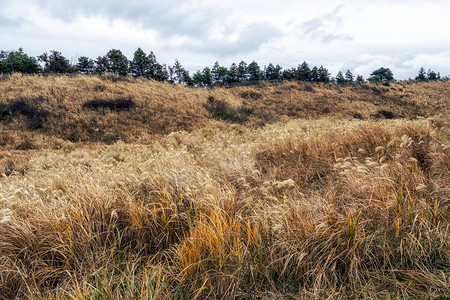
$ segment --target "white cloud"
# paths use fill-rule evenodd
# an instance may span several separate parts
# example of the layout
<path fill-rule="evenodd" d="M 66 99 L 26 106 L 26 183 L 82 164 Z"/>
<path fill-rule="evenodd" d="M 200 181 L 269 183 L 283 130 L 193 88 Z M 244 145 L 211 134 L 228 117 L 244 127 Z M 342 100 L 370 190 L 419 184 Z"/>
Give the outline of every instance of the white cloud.
<path fill-rule="evenodd" d="M 263 3 L 257 0 L 239 1 L 175 0 L 157 1 L 81 0 L 75 1 L 31 0 L 20 1 L 0 0 L 0 34 L 3 50 L 17 49 L 21 45 L 27 53 L 35 56 L 52 49 L 61 51 L 69 58 L 79 55 L 86 55 L 94 58 L 105 53 L 112 48 L 121 49 L 130 59 L 136 47 L 141 47 L 147 52 L 153 50 L 160 62 L 172 64 L 175 57 L 192 70 L 213 64 L 217 60 L 228 67 L 232 62 L 257 60 L 261 66 L 270 62 L 287 68 L 295 66 L 305 60 L 311 65 L 325 65 L 334 76 L 338 71 L 349 69 L 366 77 L 375 69 L 381 66 L 390 67 L 397 79 L 414 77 L 420 67 L 431 68 L 444 74 L 450 74 L 449 56 L 450 42 L 448 31 L 450 20 L 447 15 L 450 10 L 450 1 L 432 1 L 343 0 L 339 1 L 325 0 L 312 2 L 308 1 L 281 0 Z"/>

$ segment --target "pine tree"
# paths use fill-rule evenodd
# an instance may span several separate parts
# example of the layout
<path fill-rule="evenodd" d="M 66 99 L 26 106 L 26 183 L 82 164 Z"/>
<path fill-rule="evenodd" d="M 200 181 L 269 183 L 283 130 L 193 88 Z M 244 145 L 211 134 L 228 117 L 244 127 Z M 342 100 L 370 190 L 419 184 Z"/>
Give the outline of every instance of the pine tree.
<path fill-rule="evenodd" d="M 357 75 L 356 80 L 356 82 L 357 84 L 361 84 L 365 82 L 365 81 L 362 75 Z"/>
<path fill-rule="evenodd" d="M 419 71 L 417 76 L 416 76 L 415 80 L 420 81 L 426 81 L 427 79 L 425 70 L 422 66 Z"/>
<path fill-rule="evenodd" d="M 301 81 L 309 81 L 310 79 L 310 74 L 311 70 L 305 60 L 301 65 L 298 66 L 297 71 L 297 79 Z"/>
<path fill-rule="evenodd" d="M 125 55 L 119 50 L 115 49 L 111 49 L 106 55 L 107 61 L 108 59 L 107 71 L 117 75 L 122 75 L 124 76 L 128 74 L 129 68 L 128 70 L 129 64 L 129 62 Z"/>
<path fill-rule="evenodd" d="M 211 70 L 212 80 L 213 84 L 215 85 L 219 83 L 220 81 L 220 65 L 218 61 L 217 60 Z"/>
<path fill-rule="evenodd" d="M 238 74 L 238 66 L 234 63 L 233 62 L 228 70 L 227 78 L 226 82 L 229 84 L 235 83 L 239 81 Z"/>
<path fill-rule="evenodd" d="M 335 78 L 337 84 L 344 84 L 346 81 L 344 77 L 344 76 L 341 71 L 339 71 Z"/>
<path fill-rule="evenodd" d="M 15 72 L 20 72 L 24 74 L 33 74 L 41 72 L 41 68 L 36 59 L 36 58 L 28 56 L 26 53 L 24 53 L 22 48 L 19 48 L 18 51 L 9 51 L 11 52 L 1 51 L 0 54 L 0 74 L 9 74 Z"/>
<path fill-rule="evenodd" d="M 206 86 L 211 87 L 213 85 L 213 81 L 212 77 L 211 70 L 209 67 L 205 67 L 202 71 L 203 79 L 203 84 Z"/>
<path fill-rule="evenodd" d="M 168 79 L 169 77 L 167 70 L 165 65 L 158 64 L 155 54 L 151 51 L 147 58 L 148 60 L 149 65 L 148 76 L 149 78 L 154 79 L 158 81 L 163 81 Z"/>
<path fill-rule="evenodd" d="M 438 80 L 438 74 L 430 69 L 429 69 L 427 73 L 427 76 L 428 80 L 433 81 L 434 81 Z"/>
<path fill-rule="evenodd" d="M 44 53 L 38 57 L 41 61 L 45 63 L 44 70 L 44 72 L 49 73 L 57 73 L 62 74 L 69 73 L 73 72 L 73 69 L 69 62 L 69 60 L 64 57 L 60 52 L 53 50 L 49 52 L 51 53 L 50 54 Z"/>
<path fill-rule="evenodd" d="M 265 79 L 270 80 L 279 80 L 281 77 L 281 69 L 282 69 L 279 65 L 275 66 L 271 63 L 269 63 L 269 64 L 265 69 L 264 75 Z"/>
<path fill-rule="evenodd" d="M 345 78 L 346 82 L 352 84 L 350 83 L 354 83 L 353 82 L 354 77 L 350 70 L 347 70 L 345 74 Z"/>
<path fill-rule="evenodd" d="M 101 75 L 105 72 L 108 71 L 108 60 L 106 56 L 98 56 L 95 62 L 96 66 L 95 71 L 95 73 Z"/>
<path fill-rule="evenodd" d="M 169 77 L 168 71 L 166 65 L 162 65 L 158 63 L 156 63 L 153 68 L 154 72 L 154 79 L 160 81 L 164 81 L 168 79 Z"/>
<path fill-rule="evenodd" d="M 131 63 L 130 64 L 130 69 L 132 74 L 136 77 L 143 77 L 150 78 L 150 61 L 145 52 L 140 48 L 138 48 L 134 53 L 133 59 Z"/>
<path fill-rule="evenodd" d="M 315 66 L 311 69 L 310 76 L 310 81 L 313 82 L 319 82 L 319 69 Z"/>
<path fill-rule="evenodd" d="M 204 86 L 204 78 L 202 72 L 198 70 L 197 72 L 193 74 L 192 79 L 194 85 L 198 87 Z"/>
<path fill-rule="evenodd" d="M 318 70 L 318 80 L 319 82 L 328 83 L 330 80 L 330 75 L 331 75 L 327 69 L 325 67 L 321 66 Z"/>
<path fill-rule="evenodd" d="M 388 68 L 386 68 L 382 67 L 374 71 L 370 74 L 371 76 L 368 80 L 372 82 L 390 82 L 394 80 L 393 74 L 391 70 Z"/>
<path fill-rule="evenodd" d="M 238 66 L 238 77 L 240 82 L 248 80 L 248 71 L 247 64 L 243 61 L 241 61 Z"/>
<path fill-rule="evenodd" d="M 173 68 L 173 72 L 175 76 L 174 79 L 175 82 L 180 83 L 184 83 L 185 75 L 185 70 L 182 66 L 178 59 L 175 59 L 175 62 Z"/>
<path fill-rule="evenodd" d="M 253 62 L 248 65 L 247 69 L 249 76 L 249 80 L 252 81 L 258 81 L 262 79 L 262 76 L 260 68 L 257 62 L 255 61 L 251 61 Z"/>
<path fill-rule="evenodd" d="M 93 60 L 85 56 L 82 56 L 78 58 L 78 62 L 76 66 L 76 69 L 79 73 L 84 74 L 91 74 L 93 73 L 95 68 L 95 64 Z"/>

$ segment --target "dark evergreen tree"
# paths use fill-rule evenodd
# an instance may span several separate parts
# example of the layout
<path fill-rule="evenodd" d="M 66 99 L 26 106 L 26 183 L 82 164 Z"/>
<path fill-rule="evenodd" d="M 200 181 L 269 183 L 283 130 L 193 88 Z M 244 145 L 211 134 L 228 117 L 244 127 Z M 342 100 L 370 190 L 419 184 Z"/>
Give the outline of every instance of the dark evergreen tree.
<path fill-rule="evenodd" d="M 94 72 L 95 68 L 95 64 L 93 60 L 85 56 L 83 56 L 78 58 L 78 62 L 76 66 L 77 73 L 78 72 L 82 74 L 91 74 Z"/>
<path fill-rule="evenodd" d="M 249 75 L 249 80 L 252 81 L 258 81 L 262 79 L 262 73 L 260 67 L 256 61 L 252 61 L 247 67 L 247 71 Z"/>
<path fill-rule="evenodd" d="M 268 80 L 279 80 L 281 77 L 281 72 L 282 68 L 279 65 L 275 66 L 271 63 L 269 63 L 269 64 L 265 69 L 265 79 Z"/>
<path fill-rule="evenodd" d="M 0 75 L 6 74 L 9 73 L 9 69 L 8 71 L 6 60 L 7 56 L 7 52 L 6 52 L 2 50 L 0 53 Z"/>
<path fill-rule="evenodd" d="M 106 57 L 108 60 L 107 71 L 113 74 L 126 76 L 128 74 L 129 68 L 129 62 L 126 56 L 119 50 L 115 49 L 111 49 L 106 55 Z"/>
<path fill-rule="evenodd" d="M 211 70 L 212 80 L 212 81 L 214 85 L 219 83 L 220 81 L 220 65 L 218 61 L 217 60 Z"/>
<path fill-rule="evenodd" d="M 310 76 L 310 81 L 313 82 L 319 82 L 319 69 L 315 66 L 311 69 Z"/>
<path fill-rule="evenodd" d="M 295 68 L 292 68 L 288 69 L 284 69 L 281 74 L 281 78 L 284 80 L 288 80 L 288 81 L 297 79 L 296 78 L 296 70 Z"/>
<path fill-rule="evenodd" d="M 168 79 L 169 77 L 169 76 L 166 65 L 162 65 L 158 63 L 151 65 L 152 74 L 151 77 L 152 78 L 158 81 L 164 81 Z"/>
<path fill-rule="evenodd" d="M 191 77 L 190 76 L 189 71 L 188 71 L 184 69 L 183 71 L 182 78 L 182 83 L 189 86 L 193 86 L 194 84 L 194 83 Z"/>
<path fill-rule="evenodd" d="M 10 74 L 14 72 L 19 72 L 25 74 L 33 74 L 41 72 L 41 68 L 36 59 L 36 58 L 28 56 L 26 53 L 24 53 L 22 48 L 19 48 L 18 51 L 9 51 L 11 52 L 3 51 L 0 52 L 0 74 Z"/>
<path fill-rule="evenodd" d="M 136 77 L 144 77 L 149 78 L 154 77 L 154 74 L 151 74 L 153 70 L 150 69 L 150 59 L 146 54 L 141 48 L 138 48 L 134 53 L 133 59 L 130 64 L 130 70 L 132 74 Z"/>
<path fill-rule="evenodd" d="M 371 82 L 390 82 L 394 80 L 393 74 L 391 70 L 388 68 L 386 68 L 382 67 L 374 71 L 370 74 L 371 76 L 368 80 Z"/>
<path fill-rule="evenodd" d="M 339 71 L 335 78 L 337 84 L 344 84 L 346 81 L 342 72 L 340 71 Z"/>
<path fill-rule="evenodd" d="M 227 79 L 226 77 L 226 82 L 227 84 L 231 84 L 235 83 L 239 81 L 238 74 L 238 66 L 234 63 L 232 63 L 232 64 L 228 70 Z"/>
<path fill-rule="evenodd" d="M 185 74 L 185 70 L 182 66 L 180 62 L 176 59 L 172 69 L 173 69 L 173 78 L 174 82 L 179 83 L 183 83 L 184 78 Z"/>
<path fill-rule="evenodd" d="M 427 75 L 424 68 L 422 66 L 419 71 L 417 76 L 416 76 L 415 80 L 420 81 L 426 81 L 427 79 Z"/>
<path fill-rule="evenodd" d="M 318 81 L 324 83 L 328 83 L 330 80 L 330 75 L 331 75 L 327 69 L 325 67 L 321 66 L 318 70 Z"/>
<path fill-rule="evenodd" d="M 310 74 L 311 70 L 305 60 L 301 65 L 298 66 L 297 71 L 297 79 L 301 81 L 309 81 L 310 79 Z"/>
<path fill-rule="evenodd" d="M 430 69 L 429 69 L 427 73 L 427 76 L 428 80 L 433 81 L 434 81 L 438 80 L 438 74 Z"/>
<path fill-rule="evenodd" d="M 206 86 L 204 84 L 204 78 L 202 72 L 198 70 L 197 72 L 193 74 L 192 79 L 193 84 L 198 87 Z"/>
<path fill-rule="evenodd" d="M 354 77 L 350 70 L 347 70 L 345 74 L 345 77 L 346 83 L 351 83 L 349 84 L 353 83 Z"/>
<path fill-rule="evenodd" d="M 175 77 L 174 68 L 172 66 L 168 66 L 168 79 L 169 83 L 173 83 L 171 84 L 175 83 L 175 79 L 174 81 Z"/>
<path fill-rule="evenodd" d="M 361 84 L 365 82 L 365 81 L 362 75 L 357 75 L 355 83 L 356 82 L 357 84 Z"/>
<path fill-rule="evenodd" d="M 105 56 L 98 56 L 95 62 L 96 65 L 95 70 L 94 72 L 99 75 L 101 75 L 106 72 L 108 71 L 108 58 Z"/>
<path fill-rule="evenodd" d="M 241 61 L 238 66 L 238 71 L 237 75 L 240 82 L 248 80 L 248 69 L 247 64 L 243 61 Z"/>
<path fill-rule="evenodd" d="M 173 81 L 176 83 L 188 85 L 192 85 L 194 84 L 192 79 L 189 74 L 189 71 L 188 71 L 182 67 L 181 63 L 176 59 L 173 68 L 172 66 L 173 77 Z"/>
<path fill-rule="evenodd" d="M 44 62 L 45 64 L 44 68 L 44 72 L 49 73 L 57 73 L 61 74 L 70 73 L 74 71 L 68 59 L 65 58 L 62 54 L 62 53 L 51 49 L 50 54 L 44 53 L 38 57 L 40 61 Z"/>
<path fill-rule="evenodd" d="M 203 84 L 204 86 L 211 87 L 213 84 L 213 80 L 211 70 L 209 67 L 205 67 L 202 71 L 203 80 Z"/>

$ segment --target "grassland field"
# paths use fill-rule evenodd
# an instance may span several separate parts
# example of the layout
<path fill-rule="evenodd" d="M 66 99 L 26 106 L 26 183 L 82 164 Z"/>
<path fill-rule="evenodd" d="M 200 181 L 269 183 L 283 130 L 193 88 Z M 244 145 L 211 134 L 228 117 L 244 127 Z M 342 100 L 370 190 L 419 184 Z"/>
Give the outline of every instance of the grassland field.
<path fill-rule="evenodd" d="M 99 76 L 23 76 L 15 74 L 0 81 L 0 299 L 450 299 L 450 248 L 449 231 L 450 209 L 450 82 L 397 82 L 388 86 L 371 84 L 344 86 L 291 82 L 232 88 L 201 89 L 126 77 Z"/>

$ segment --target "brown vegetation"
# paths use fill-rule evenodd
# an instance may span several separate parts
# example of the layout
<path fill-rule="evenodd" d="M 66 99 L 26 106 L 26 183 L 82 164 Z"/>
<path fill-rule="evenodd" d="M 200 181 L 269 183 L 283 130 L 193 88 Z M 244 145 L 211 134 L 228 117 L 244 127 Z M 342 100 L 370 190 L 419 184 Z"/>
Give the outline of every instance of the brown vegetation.
<path fill-rule="evenodd" d="M 87 76 L 67 77 L 46 77 L 14 75 L 0 82 L 0 114 L 3 120 L 0 124 L 0 130 L 3 136 L 0 140 L 0 146 L 12 150 L 27 137 L 39 148 L 60 148 L 61 141 L 80 142 L 97 142 L 102 140 L 105 134 L 111 134 L 127 142 L 143 142 L 174 131 L 185 130 L 189 131 L 206 126 L 214 120 L 223 119 L 229 123 L 244 123 L 250 127 L 256 127 L 289 118 L 303 118 L 314 119 L 323 117 L 352 119 L 399 118 L 417 118 L 449 114 L 448 100 L 450 96 L 450 82 L 408 83 L 391 84 L 388 88 L 381 85 L 367 84 L 352 86 L 338 86 L 290 82 L 229 89 L 219 88 L 211 90 L 196 88 L 191 88 L 148 80 L 123 77 L 91 77 Z M 13 108 L 22 103 L 21 111 L 15 112 Z M 218 116 L 211 108 L 223 109 Z M 209 99 L 215 100 L 212 106 Z"/>
<path fill-rule="evenodd" d="M 28 129 L 21 114 L 3 123 L 1 130 L 15 141 L 4 141 L 0 170 L 0 299 L 28 298 L 109 299 L 185 299 L 362 298 L 418 298 L 445 299 L 449 294 L 450 245 L 449 236 L 450 196 L 450 156 L 448 112 L 448 83 L 394 84 L 377 96 L 380 87 L 372 85 L 353 87 L 311 86 L 315 92 L 305 91 L 302 84 L 288 83 L 275 86 L 204 90 L 131 79 L 127 82 L 108 82 L 95 77 L 59 78 L 15 77 L 0 83 L 0 96 L 8 102 L 42 96 L 44 101 L 32 104 L 38 111 L 48 111 L 41 129 Z M 112 100 L 119 98 L 133 100 L 137 106 L 124 111 L 83 109 L 82 104 L 95 99 Z M 100 143 L 73 143 L 67 140 L 73 129 L 80 133 L 80 140 L 97 141 L 108 132 L 122 138 L 107 145 Z M 253 108 L 247 119 L 237 121 L 212 115 L 216 110 L 244 114 L 242 107 Z M 434 116 L 426 119 L 374 119 L 379 110 L 392 111 L 397 117 Z M 37 149 L 14 150 L 26 136 Z M 294 104 L 307 108 L 289 115 Z M 394 102 L 402 93 L 406 95 L 403 102 Z M 87 128 L 99 128 L 99 137 Z M 364 120 L 352 118 L 357 111 Z M 314 120 L 296 119 L 292 117 L 308 117 Z M 330 108 L 323 119 L 325 106 Z"/>

